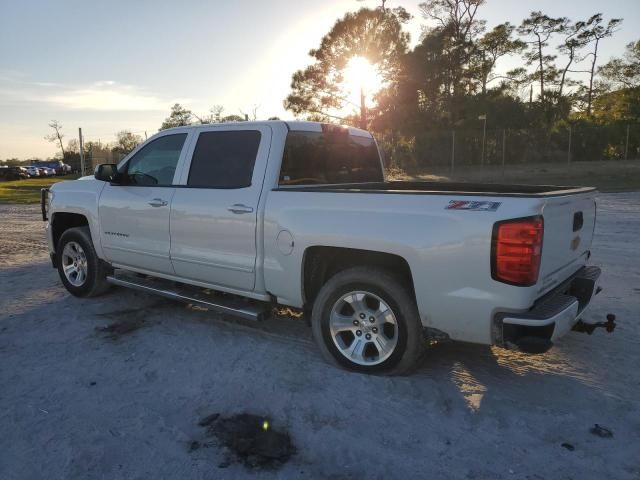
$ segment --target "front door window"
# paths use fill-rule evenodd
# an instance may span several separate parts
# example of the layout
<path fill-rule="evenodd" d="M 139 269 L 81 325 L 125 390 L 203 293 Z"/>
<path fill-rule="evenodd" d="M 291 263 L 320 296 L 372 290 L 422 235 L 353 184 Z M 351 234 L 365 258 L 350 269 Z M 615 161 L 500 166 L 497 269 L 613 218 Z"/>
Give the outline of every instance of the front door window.
<path fill-rule="evenodd" d="M 167 186 L 172 185 L 175 172 L 183 145 L 185 141 L 187 133 L 163 136 L 151 142 L 145 146 L 131 158 L 127 164 L 127 184 L 133 185 L 152 186 Z"/>

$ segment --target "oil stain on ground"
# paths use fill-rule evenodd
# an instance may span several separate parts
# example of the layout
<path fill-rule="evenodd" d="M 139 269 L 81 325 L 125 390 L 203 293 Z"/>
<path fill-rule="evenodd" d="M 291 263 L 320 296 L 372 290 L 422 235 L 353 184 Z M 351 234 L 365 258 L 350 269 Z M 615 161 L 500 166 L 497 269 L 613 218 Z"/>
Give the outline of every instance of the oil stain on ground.
<path fill-rule="evenodd" d="M 283 465 L 295 454 L 296 450 L 288 433 L 276 430 L 272 427 L 268 418 L 248 413 L 243 413 L 225 417 L 215 414 L 210 415 L 200 420 L 199 425 L 206 428 L 206 435 L 217 440 L 221 446 L 225 447 L 234 454 L 235 460 L 250 468 L 277 468 Z M 225 462 L 219 466 L 224 467 L 230 462 Z M 193 443 L 189 450 L 195 449 Z"/>
<path fill-rule="evenodd" d="M 133 319 L 126 319 L 121 321 L 117 321 L 105 326 L 95 328 L 98 332 L 106 334 L 106 338 L 113 340 L 119 340 L 121 337 L 139 329 L 145 325 L 145 320 L 142 318 L 135 318 Z"/>
<path fill-rule="evenodd" d="M 164 299 L 160 299 L 155 302 L 140 308 L 127 309 L 123 309 L 95 314 L 99 317 L 104 317 L 113 321 L 110 324 L 96 328 L 96 332 L 105 334 L 105 338 L 112 340 L 117 340 L 126 335 L 138 330 L 143 327 L 152 325 L 157 322 L 149 321 L 149 315 L 157 311 L 161 311 L 169 305 L 174 304 Z"/>
<path fill-rule="evenodd" d="M 147 324 L 145 319 L 147 312 L 141 309 L 133 309 L 129 310 L 123 310 L 99 314 L 98 315 L 116 320 L 105 326 L 95 328 L 98 333 L 105 334 L 106 338 L 112 340 L 116 340 L 141 328 Z"/>

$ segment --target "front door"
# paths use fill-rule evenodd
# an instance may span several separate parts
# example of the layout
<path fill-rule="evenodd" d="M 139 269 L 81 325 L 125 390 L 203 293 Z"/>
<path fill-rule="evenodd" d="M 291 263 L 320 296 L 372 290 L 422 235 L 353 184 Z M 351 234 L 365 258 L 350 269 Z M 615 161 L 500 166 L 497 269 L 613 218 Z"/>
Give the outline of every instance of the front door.
<path fill-rule="evenodd" d="M 258 207 L 271 139 L 271 130 L 269 126 L 243 127 L 239 124 L 221 127 L 210 127 L 200 130 L 193 144 L 190 166 L 185 167 L 184 185 L 176 187 L 171 210 L 171 258 L 175 271 L 178 276 L 234 290 L 250 291 L 254 288 L 256 263 L 256 232 Z"/>
<path fill-rule="evenodd" d="M 99 199 L 100 234 L 102 246 L 106 257 L 113 264 L 168 274 L 174 273 L 170 258 L 170 236 L 169 227 L 171 203 L 175 192 L 174 179 L 185 142 L 188 133 L 175 133 L 161 136 L 152 140 L 136 153 L 119 169 L 122 173 L 122 184 L 106 184 Z"/>

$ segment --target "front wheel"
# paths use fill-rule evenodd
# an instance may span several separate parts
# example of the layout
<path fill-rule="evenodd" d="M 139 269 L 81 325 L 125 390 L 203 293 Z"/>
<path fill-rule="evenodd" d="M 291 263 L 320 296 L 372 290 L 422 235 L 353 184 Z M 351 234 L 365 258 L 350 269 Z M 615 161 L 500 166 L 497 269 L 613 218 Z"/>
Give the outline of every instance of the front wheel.
<path fill-rule="evenodd" d="M 88 227 L 75 227 L 67 230 L 63 233 L 58 243 L 56 254 L 57 269 L 62 282 L 68 291 L 76 297 L 90 297 L 102 294 L 110 287 L 106 279 L 109 267 L 100 260 L 95 252 Z"/>
<path fill-rule="evenodd" d="M 422 354 L 424 346 L 421 324 L 415 301 L 399 279 L 381 268 L 355 267 L 336 274 L 322 287 L 314 303 L 312 315 L 312 324 L 314 337 L 325 358 L 331 362 L 347 369 L 366 373 L 405 374 L 413 368 Z"/>

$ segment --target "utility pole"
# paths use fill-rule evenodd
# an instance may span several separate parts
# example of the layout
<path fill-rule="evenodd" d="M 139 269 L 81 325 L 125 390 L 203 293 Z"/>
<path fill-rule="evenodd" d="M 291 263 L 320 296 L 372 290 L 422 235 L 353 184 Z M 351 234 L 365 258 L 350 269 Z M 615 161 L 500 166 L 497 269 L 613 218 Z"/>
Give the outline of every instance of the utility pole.
<path fill-rule="evenodd" d="M 567 162 L 567 163 L 570 168 L 571 160 L 571 156 L 572 136 L 572 129 L 570 125 L 569 127 L 568 147 Z"/>
<path fill-rule="evenodd" d="M 451 155 L 451 177 L 453 178 L 455 170 L 455 130 L 452 130 L 452 134 Z"/>
<path fill-rule="evenodd" d="M 146 130 L 144 131 L 145 137 L 145 142 L 147 139 L 147 131 Z"/>
<path fill-rule="evenodd" d="M 486 130 L 487 116 L 488 115 L 484 114 L 478 117 L 479 120 L 483 120 L 483 130 L 482 145 L 481 162 L 481 166 L 484 166 L 485 149 L 486 137 Z"/>
<path fill-rule="evenodd" d="M 502 177 L 504 181 L 505 175 L 505 168 L 506 148 L 506 129 L 503 129 L 502 144 Z"/>
<path fill-rule="evenodd" d="M 81 175 L 85 175 L 85 167 L 84 148 L 83 137 L 81 128 L 79 128 L 79 143 L 80 153 L 81 171 Z"/>
<path fill-rule="evenodd" d="M 628 160 L 628 153 L 629 139 L 630 127 L 628 124 L 626 127 L 626 133 L 625 148 L 624 159 L 627 160 Z"/>
<path fill-rule="evenodd" d="M 360 99 L 361 103 L 360 110 L 360 118 L 361 128 L 363 129 L 367 129 L 367 119 L 366 110 L 365 97 L 364 88 L 361 87 L 360 92 Z"/>

